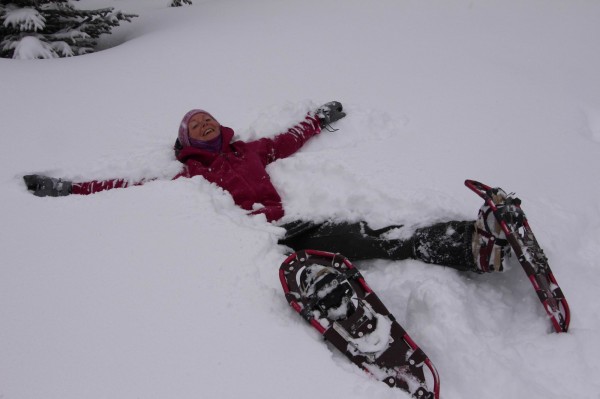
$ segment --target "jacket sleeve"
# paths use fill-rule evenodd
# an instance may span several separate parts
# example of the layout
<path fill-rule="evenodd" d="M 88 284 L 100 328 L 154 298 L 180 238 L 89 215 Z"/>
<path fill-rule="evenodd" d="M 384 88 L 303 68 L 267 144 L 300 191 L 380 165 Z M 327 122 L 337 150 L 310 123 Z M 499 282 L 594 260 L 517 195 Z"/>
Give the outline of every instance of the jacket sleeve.
<path fill-rule="evenodd" d="M 308 115 L 305 120 L 294 126 L 284 133 L 279 134 L 272 138 L 264 138 L 251 142 L 247 144 L 250 150 L 259 154 L 265 165 L 280 159 L 288 157 L 297 151 L 312 137 L 321 132 L 321 127 L 318 120 L 314 116 Z"/>
<path fill-rule="evenodd" d="M 99 181 L 95 181 L 97 180 L 87 182 L 75 183 L 72 184 L 72 194 L 86 195 L 95 193 L 116 188 L 123 188 L 136 185 L 142 185 L 145 181 L 139 182 L 130 182 L 124 179 L 112 179 L 114 180 Z"/>
<path fill-rule="evenodd" d="M 132 186 L 140 186 L 150 181 L 157 180 L 154 178 L 149 179 L 144 179 L 140 181 L 132 181 L 125 179 L 113 179 L 101 181 L 94 180 L 86 182 L 72 183 L 71 194 L 86 195 L 92 194 L 103 191 L 119 188 L 124 188 Z M 172 179 L 173 180 L 183 177 L 193 177 L 185 165 L 181 172 L 174 176 Z"/>

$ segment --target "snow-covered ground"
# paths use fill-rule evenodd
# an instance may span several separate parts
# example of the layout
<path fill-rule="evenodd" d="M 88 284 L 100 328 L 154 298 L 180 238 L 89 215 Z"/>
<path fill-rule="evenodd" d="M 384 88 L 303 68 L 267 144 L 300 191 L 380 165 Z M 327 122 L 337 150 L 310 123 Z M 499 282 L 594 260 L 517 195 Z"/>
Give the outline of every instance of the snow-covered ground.
<path fill-rule="evenodd" d="M 600 309 L 596 301 L 600 278 L 600 184 L 600 51 L 600 3 L 588 1 L 414 0 L 248 0 L 194 1 L 193 7 L 166 8 L 167 0 L 83 0 L 81 6 L 96 8 L 108 5 L 141 15 L 103 40 L 104 52 L 66 59 L 27 61 L 0 60 L 0 141 L 0 249 L 0 395 L 1 399 L 206 398 L 394 398 L 407 396 L 372 379 L 327 345 L 285 302 L 277 273 L 286 251 L 275 243 L 283 230 L 237 208 L 228 194 L 200 178 L 169 180 L 180 168 L 171 150 L 181 116 L 190 108 L 205 108 L 245 139 L 272 135 L 297 121 L 309 108 L 337 98 L 349 112 L 334 133 L 323 132 L 292 157 L 275 163 L 268 169 L 287 207 L 287 220 L 297 218 L 367 220 L 377 227 L 396 222 L 414 226 L 441 220 L 474 218 L 481 200 L 462 185 L 466 177 L 517 192 L 572 308 L 571 331 L 556 335 L 523 272 L 513 259 L 504 274 L 474 275 L 412 261 L 371 261 L 358 264 L 372 287 L 435 364 L 441 376 L 442 398 L 600 398 Z M 85 196 L 39 199 L 26 191 L 21 175 L 39 173 L 78 181 L 114 177 L 163 177 L 146 185 Z"/>

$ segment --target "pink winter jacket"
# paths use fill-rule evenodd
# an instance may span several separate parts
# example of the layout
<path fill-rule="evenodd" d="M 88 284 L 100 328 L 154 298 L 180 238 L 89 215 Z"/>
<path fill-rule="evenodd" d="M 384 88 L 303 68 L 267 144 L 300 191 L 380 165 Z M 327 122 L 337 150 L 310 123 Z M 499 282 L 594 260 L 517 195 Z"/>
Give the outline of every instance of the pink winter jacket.
<path fill-rule="evenodd" d="M 264 138 L 250 142 L 238 141 L 231 143 L 234 133 L 232 129 L 222 126 L 223 144 L 220 153 L 215 153 L 193 147 L 183 147 L 177 155 L 177 159 L 184 164 L 183 171 L 173 178 L 200 176 L 229 192 L 238 206 L 255 214 L 264 213 L 268 221 L 274 221 L 283 217 L 284 213 L 280 197 L 272 183 L 265 167 L 276 160 L 288 157 L 298 150 L 313 136 L 321 132 L 321 128 L 317 119 L 308 115 L 305 120 L 287 131 L 272 138 Z M 82 183 L 74 183 L 72 187 L 72 194 L 89 194 L 113 188 L 120 188 L 142 183 L 131 183 L 122 179 L 102 181 L 94 181 Z"/>

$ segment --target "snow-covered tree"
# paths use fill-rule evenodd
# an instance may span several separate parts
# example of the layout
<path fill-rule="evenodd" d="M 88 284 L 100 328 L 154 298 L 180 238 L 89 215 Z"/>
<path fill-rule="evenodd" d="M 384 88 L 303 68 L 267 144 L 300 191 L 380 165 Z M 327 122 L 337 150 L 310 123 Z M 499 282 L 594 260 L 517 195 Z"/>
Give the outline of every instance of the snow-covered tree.
<path fill-rule="evenodd" d="M 178 7 L 183 6 L 183 4 L 193 5 L 191 0 L 171 0 L 170 3 L 170 7 Z"/>
<path fill-rule="evenodd" d="M 112 7 L 94 10 L 84 10 L 78 9 L 72 4 L 72 0 L 0 0 L 0 57 L 20 59 L 53 58 L 73 56 L 93 52 L 99 36 L 103 34 L 110 34 L 112 29 L 119 25 L 120 21 L 130 22 L 136 15 L 115 11 Z"/>

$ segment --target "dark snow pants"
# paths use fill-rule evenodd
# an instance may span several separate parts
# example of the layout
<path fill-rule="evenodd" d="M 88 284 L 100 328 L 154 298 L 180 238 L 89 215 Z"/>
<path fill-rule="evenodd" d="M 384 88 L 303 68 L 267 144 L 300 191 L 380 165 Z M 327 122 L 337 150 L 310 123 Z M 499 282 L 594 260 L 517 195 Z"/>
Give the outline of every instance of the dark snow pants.
<path fill-rule="evenodd" d="M 299 221 L 294 221 L 283 226 L 288 233 L 278 242 L 296 251 L 306 249 L 311 249 L 339 253 L 351 260 L 382 259 L 399 260 L 413 258 L 429 263 L 447 266 L 463 271 L 476 271 L 472 250 L 472 240 L 474 229 L 474 221 L 451 221 L 417 229 L 411 237 L 406 239 L 386 238 L 386 233 L 403 226 L 390 226 L 375 230 L 370 228 L 365 222 L 351 223 L 340 223 L 332 222 L 318 223 Z"/>

